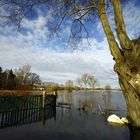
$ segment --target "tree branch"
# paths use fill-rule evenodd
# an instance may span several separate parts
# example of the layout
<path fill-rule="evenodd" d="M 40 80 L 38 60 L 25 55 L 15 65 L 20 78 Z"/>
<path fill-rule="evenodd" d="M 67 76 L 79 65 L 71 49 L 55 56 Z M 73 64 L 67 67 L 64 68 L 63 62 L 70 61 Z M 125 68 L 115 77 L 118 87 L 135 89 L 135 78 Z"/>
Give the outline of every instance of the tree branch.
<path fill-rule="evenodd" d="M 92 5 L 87 7 L 78 7 L 76 4 L 75 9 L 76 10 L 69 15 L 73 15 L 81 11 L 88 11 L 92 9 L 97 9 L 97 6 L 96 5 Z"/>
<path fill-rule="evenodd" d="M 132 46 L 131 41 L 128 36 L 126 32 L 125 24 L 124 20 L 121 6 L 120 1 L 121 0 L 111 0 L 111 2 L 113 6 L 114 12 L 115 22 L 117 35 L 120 42 L 120 44 L 123 50 L 124 49 L 131 49 Z"/>
<path fill-rule="evenodd" d="M 104 0 L 101 0 L 98 6 L 98 12 L 102 25 L 108 41 L 111 53 L 114 58 L 116 62 L 120 62 L 124 59 L 122 59 L 123 56 L 121 50 L 119 48 L 118 44 L 115 39 L 114 35 L 109 24 L 109 21 L 108 21 L 105 9 L 105 5 Z"/>

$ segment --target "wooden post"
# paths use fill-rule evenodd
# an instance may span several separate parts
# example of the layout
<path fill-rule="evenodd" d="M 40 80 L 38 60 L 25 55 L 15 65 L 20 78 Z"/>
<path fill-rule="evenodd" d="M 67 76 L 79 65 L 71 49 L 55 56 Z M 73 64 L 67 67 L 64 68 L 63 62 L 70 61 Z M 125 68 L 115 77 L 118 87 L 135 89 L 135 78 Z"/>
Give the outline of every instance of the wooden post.
<path fill-rule="evenodd" d="M 43 96 L 42 103 L 42 107 L 45 108 L 45 98 L 46 100 L 45 96 L 46 98 L 45 93 L 47 92 L 43 91 Z"/>

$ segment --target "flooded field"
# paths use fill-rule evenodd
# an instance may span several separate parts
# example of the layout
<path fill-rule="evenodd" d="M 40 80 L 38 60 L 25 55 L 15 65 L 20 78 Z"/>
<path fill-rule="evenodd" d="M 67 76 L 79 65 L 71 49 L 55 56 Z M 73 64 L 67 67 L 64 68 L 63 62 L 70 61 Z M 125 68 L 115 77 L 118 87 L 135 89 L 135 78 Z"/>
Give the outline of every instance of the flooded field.
<path fill-rule="evenodd" d="M 56 109 L 48 108 L 44 110 L 40 109 L 33 110 L 33 108 L 29 111 L 25 110 L 28 115 L 22 116 L 21 120 L 6 127 L 0 127 L 0 140 L 25 140 L 29 139 L 32 140 L 89 140 L 93 139 L 98 140 L 129 140 L 133 137 L 128 126 L 113 126 L 108 124 L 107 119 L 109 115 L 114 113 L 120 116 L 127 116 L 127 109 L 125 101 L 122 93 L 120 92 L 115 93 L 111 92 L 111 93 L 102 92 L 94 93 L 90 92 L 84 93 L 75 92 L 73 93 L 60 93 L 57 98 L 56 105 Z M 21 113 L 20 115 L 23 114 L 23 110 Z M 0 122 L 2 117 L 0 116 Z M 18 117 L 17 115 L 14 116 Z"/>

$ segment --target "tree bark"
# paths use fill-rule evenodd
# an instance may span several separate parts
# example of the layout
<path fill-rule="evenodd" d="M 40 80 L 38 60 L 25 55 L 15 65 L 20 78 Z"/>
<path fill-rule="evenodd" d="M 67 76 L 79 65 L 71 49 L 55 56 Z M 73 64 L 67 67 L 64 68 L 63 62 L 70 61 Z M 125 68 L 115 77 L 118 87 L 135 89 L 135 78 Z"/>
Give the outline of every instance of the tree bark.
<path fill-rule="evenodd" d="M 124 78 L 127 76 L 123 75 L 123 78 L 121 74 L 121 76 L 119 76 L 119 82 L 124 94 L 125 100 L 126 98 L 127 108 L 127 115 L 130 123 L 136 127 L 140 127 L 140 98 L 139 93 L 138 95 L 139 90 L 133 87 L 129 82 L 130 81 L 125 80 L 128 78 Z"/>
<path fill-rule="evenodd" d="M 107 18 L 104 0 L 100 0 L 100 2 L 98 6 L 98 12 L 102 25 L 108 41 L 111 53 L 114 58 L 115 62 L 114 70 L 117 72 L 119 80 L 120 85 L 124 94 L 125 99 L 127 104 L 128 114 L 128 118 L 131 124 L 137 127 L 140 127 L 140 64 L 139 66 L 140 60 L 140 36 L 138 39 L 134 40 L 130 40 L 127 34 L 125 27 L 124 19 L 123 18 L 122 11 L 120 3 L 120 0 L 111 0 L 114 10 L 114 14 L 116 29 L 117 34 L 120 45 L 116 42 L 114 35 L 109 24 L 108 18 Z M 119 48 L 121 47 L 122 49 Z"/>
<path fill-rule="evenodd" d="M 120 0 L 111 0 L 113 6 L 116 29 L 117 34 L 121 47 L 123 50 L 124 59 L 122 63 L 119 65 L 119 69 L 117 69 L 117 72 L 119 76 L 120 85 L 122 89 L 126 100 L 128 112 L 128 118 L 132 124 L 133 125 L 137 127 L 140 127 L 140 64 L 139 66 L 140 60 L 140 38 L 134 41 L 129 39 L 129 38 L 126 31 L 121 7 Z"/>
<path fill-rule="evenodd" d="M 109 44 L 110 50 L 110 51 L 116 62 L 118 62 L 118 63 L 123 60 L 121 51 L 118 46 L 118 44 L 115 39 L 114 35 L 109 24 L 109 21 L 108 21 L 106 13 L 104 0 L 101 0 L 98 6 L 98 11 L 99 17 L 100 19 L 105 33 Z"/>

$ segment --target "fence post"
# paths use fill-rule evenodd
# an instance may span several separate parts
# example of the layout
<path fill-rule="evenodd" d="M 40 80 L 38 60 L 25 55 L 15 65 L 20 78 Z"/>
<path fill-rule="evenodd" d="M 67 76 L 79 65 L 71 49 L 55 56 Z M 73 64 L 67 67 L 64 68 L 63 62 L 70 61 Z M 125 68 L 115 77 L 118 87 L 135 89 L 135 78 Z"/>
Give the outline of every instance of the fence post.
<path fill-rule="evenodd" d="M 45 104 L 46 94 L 45 96 L 46 92 L 44 90 L 43 92 L 43 96 L 42 107 L 45 108 Z"/>

